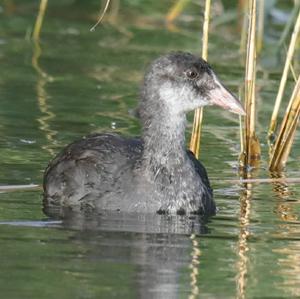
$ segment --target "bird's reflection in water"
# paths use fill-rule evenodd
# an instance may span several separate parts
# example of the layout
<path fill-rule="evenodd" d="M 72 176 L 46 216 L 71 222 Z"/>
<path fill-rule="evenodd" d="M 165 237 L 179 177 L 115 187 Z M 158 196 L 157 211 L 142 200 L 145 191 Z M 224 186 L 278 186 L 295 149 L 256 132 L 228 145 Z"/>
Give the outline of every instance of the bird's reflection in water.
<path fill-rule="evenodd" d="M 195 242 L 199 235 L 208 234 L 207 219 L 203 219 L 198 216 L 174 216 L 151 214 L 108 212 L 97 214 L 81 214 L 68 212 L 64 214 L 63 227 L 76 231 L 72 236 L 72 242 L 85 249 L 86 254 L 83 258 L 97 262 L 107 261 L 118 264 L 124 263 L 133 265 L 135 269 L 133 283 L 137 298 L 181 298 L 184 291 L 186 298 L 197 298 L 199 288 L 198 273 L 200 254 L 197 255 L 197 261 L 195 261 L 195 252 L 200 252 L 199 242 Z"/>

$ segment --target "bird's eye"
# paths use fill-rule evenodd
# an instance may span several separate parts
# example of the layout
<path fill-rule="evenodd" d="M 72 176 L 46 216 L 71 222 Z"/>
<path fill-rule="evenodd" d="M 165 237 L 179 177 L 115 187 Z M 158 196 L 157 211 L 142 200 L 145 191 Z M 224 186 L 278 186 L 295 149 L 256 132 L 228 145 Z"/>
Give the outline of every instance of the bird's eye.
<path fill-rule="evenodd" d="M 194 70 L 188 70 L 187 72 L 186 70 L 186 75 L 189 79 L 193 79 L 197 77 L 198 75 L 198 73 Z"/>

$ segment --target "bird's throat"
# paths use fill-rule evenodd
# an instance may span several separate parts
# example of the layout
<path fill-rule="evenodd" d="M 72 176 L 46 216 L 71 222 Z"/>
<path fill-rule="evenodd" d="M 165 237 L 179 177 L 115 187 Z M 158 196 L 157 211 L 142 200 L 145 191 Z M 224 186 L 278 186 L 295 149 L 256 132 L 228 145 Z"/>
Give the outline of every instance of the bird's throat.
<path fill-rule="evenodd" d="M 187 156 L 186 152 L 185 137 L 186 118 L 185 114 L 179 115 L 175 115 L 163 114 L 169 116 L 164 118 L 158 115 L 154 116 L 157 118 L 149 119 L 147 124 L 145 124 L 143 134 L 144 148 L 142 162 L 143 160 L 143 166 L 148 170 L 156 172 L 159 168 L 163 167 L 170 170 L 175 167 L 179 167 L 183 163 Z"/>

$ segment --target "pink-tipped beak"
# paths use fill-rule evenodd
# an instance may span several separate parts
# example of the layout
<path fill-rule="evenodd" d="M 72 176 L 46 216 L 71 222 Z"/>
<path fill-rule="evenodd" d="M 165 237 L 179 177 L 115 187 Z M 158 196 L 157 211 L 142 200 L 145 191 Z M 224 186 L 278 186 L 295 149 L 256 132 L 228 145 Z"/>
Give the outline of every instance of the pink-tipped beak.
<path fill-rule="evenodd" d="M 219 81 L 215 76 L 214 80 L 216 84 L 216 86 L 214 89 L 210 90 L 210 95 L 209 95 L 211 103 L 221 107 L 229 111 L 240 115 L 244 115 L 246 114 L 244 109 L 239 100 L 226 89 Z"/>

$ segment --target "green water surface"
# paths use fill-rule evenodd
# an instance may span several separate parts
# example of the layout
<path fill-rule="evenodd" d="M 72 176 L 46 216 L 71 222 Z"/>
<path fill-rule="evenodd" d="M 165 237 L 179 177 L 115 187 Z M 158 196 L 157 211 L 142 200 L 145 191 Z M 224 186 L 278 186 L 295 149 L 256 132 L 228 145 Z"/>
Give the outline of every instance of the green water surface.
<path fill-rule="evenodd" d="M 246 190 L 244 185 L 224 180 L 238 179 L 237 162 L 239 151 L 239 122 L 236 116 L 217 108 L 205 108 L 201 155 L 210 177 L 219 211 L 207 224 L 184 216 L 132 215 L 104 215 L 98 219 L 73 218 L 66 222 L 48 219 L 42 212 L 42 190 L 0 191 L 0 297 L 12 299 L 89 298 L 300 298 L 300 184 L 254 184 Z M 48 161 L 66 144 L 87 133 L 112 131 L 131 136 L 140 134 L 140 125 L 133 112 L 137 102 L 139 87 L 146 65 L 154 58 L 169 51 L 180 50 L 201 54 L 201 30 L 203 18 L 203 1 L 190 1 L 173 26 L 166 26 L 165 16 L 174 2 L 170 0 L 160 1 L 114 0 L 105 20 L 94 32 L 88 31 L 96 21 L 101 1 L 49 0 L 39 43 L 33 41 L 31 37 L 40 1 L 2 0 L 0 6 L 0 186 L 41 184 L 43 173 Z M 257 130 L 262 146 L 262 162 L 253 177 L 268 178 L 268 150 L 266 138 L 268 125 L 283 66 L 284 50 L 276 51 L 276 46 L 294 1 L 265 1 L 269 6 L 266 11 L 265 42 L 259 61 L 257 80 L 258 115 Z M 212 22 L 209 39 L 209 61 L 228 88 L 237 93 L 243 82 L 244 73 L 243 60 L 239 52 L 240 36 L 236 13 L 236 1 L 213 1 Z M 285 175 L 292 178 L 300 177 L 300 135 L 298 131 Z M 285 106 L 292 89 L 293 81 L 290 77 L 285 98 Z M 275 15 L 280 11 L 283 21 Z M 187 136 L 191 129 L 190 120 Z"/>

